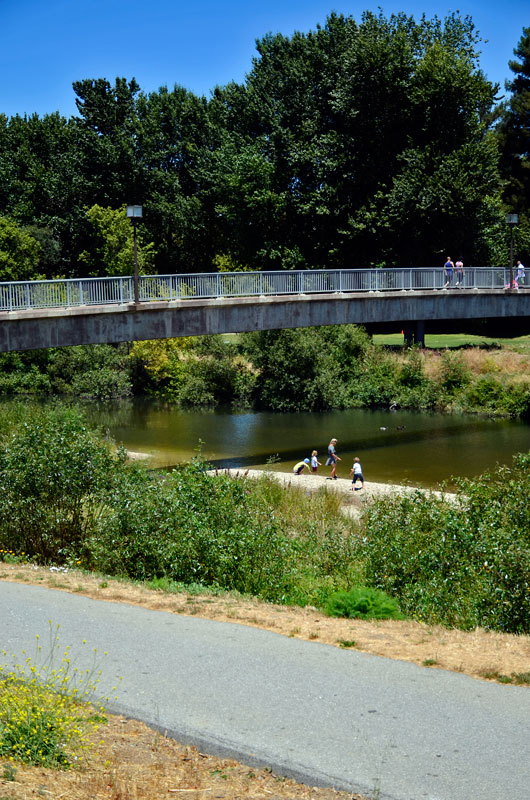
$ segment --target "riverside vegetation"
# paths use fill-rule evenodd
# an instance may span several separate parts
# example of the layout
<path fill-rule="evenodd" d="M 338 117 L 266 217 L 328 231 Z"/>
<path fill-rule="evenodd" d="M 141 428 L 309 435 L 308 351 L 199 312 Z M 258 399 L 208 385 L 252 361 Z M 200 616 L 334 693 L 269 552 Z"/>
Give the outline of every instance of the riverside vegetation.
<path fill-rule="evenodd" d="M 23 553 L 37 562 L 70 565 L 144 581 L 168 590 L 191 584 L 221 590 L 233 590 L 271 602 L 303 606 L 351 608 L 352 599 L 336 593 L 364 586 L 373 591 L 353 615 L 375 605 L 377 592 L 385 592 L 397 602 L 402 613 L 417 619 L 467 629 L 479 626 L 500 631 L 522 633 L 530 631 L 530 513 L 522 500 L 530 487 L 530 455 L 517 455 L 512 465 L 458 484 L 456 500 L 450 503 L 429 494 L 381 499 L 367 507 L 359 523 L 340 514 L 338 496 L 324 492 L 309 497 L 287 492 L 265 476 L 258 482 L 208 474 L 200 457 L 167 474 L 154 473 L 140 463 L 128 464 L 125 454 L 88 427 L 81 411 L 70 406 L 30 410 L 16 404 L 2 419 L 0 458 L 0 545 L 4 558 Z"/>
<path fill-rule="evenodd" d="M 91 592 L 78 581 L 95 584 L 97 597 L 113 596 L 117 582 L 99 577 L 99 570 L 124 578 L 141 578 L 151 589 L 140 590 L 159 608 L 176 609 L 176 596 L 184 613 L 201 613 L 215 602 L 249 604 L 240 594 L 227 600 L 223 589 L 235 589 L 247 596 L 301 605 L 308 638 L 325 640 L 327 625 L 315 605 L 332 615 L 427 620 L 468 629 L 478 625 L 501 631 L 529 632 L 529 515 L 521 501 L 530 483 L 530 457 L 518 455 L 512 467 L 460 484 L 456 504 L 419 493 L 412 498 L 386 498 L 368 507 L 360 524 L 339 514 L 339 496 L 327 492 L 310 496 L 283 489 L 265 476 L 260 482 L 208 474 L 200 458 L 167 475 L 156 474 L 139 464 L 128 464 L 125 453 L 88 426 L 82 412 L 74 407 L 30 408 L 14 403 L 0 421 L 0 560 L 18 571 L 13 579 L 24 580 L 23 562 L 72 566 L 86 570 L 59 577 L 75 591 Z M 77 800 L 111 797 L 115 800 L 178 791 L 215 791 L 217 796 L 261 798 L 267 793 L 282 798 L 363 800 L 358 795 L 297 785 L 266 770 L 250 769 L 232 760 L 209 757 L 162 737 L 139 723 L 109 716 L 60 691 L 71 669 L 68 665 L 51 682 L 35 682 L 32 659 L 0 676 L 0 754 L 5 760 L 0 786 L 6 797 L 39 797 L 49 789 Z M 454 633 L 398 620 L 397 638 L 419 639 L 424 666 L 444 665 L 439 650 Z M 503 682 L 529 684 L 530 676 L 521 666 L 502 671 L 491 661 L 474 674 Z M 65 767 L 84 752 L 75 774 L 20 766 L 20 762 Z M 337 638 L 338 628 L 330 642 L 352 649 L 368 630 L 348 629 L 349 638 Z M 285 624 L 293 624 L 284 607 L 267 604 Z M 48 571 L 27 566 L 29 580 L 43 580 Z M 485 642 L 476 632 L 465 634 L 483 651 Z M 380 642 L 385 623 L 378 622 L 372 636 Z M 259 625 L 257 604 L 246 622 Z M 496 646 L 505 654 L 510 643 L 503 638 Z M 457 660 L 468 644 L 455 643 Z M 69 588 L 52 576 L 49 586 Z M 517 664 L 526 664 L 523 645 Z M 172 605 L 160 604 L 160 590 Z M 303 635 L 299 626 L 288 635 Z M 465 670 L 459 659 L 452 668 Z"/>
<path fill-rule="evenodd" d="M 528 418 L 530 412 L 530 337 L 497 342 L 478 338 L 479 345 L 452 349 L 442 346 L 454 337 L 442 337 L 439 349 L 405 349 L 399 345 L 382 346 L 374 342 L 363 329 L 352 325 L 244 334 L 236 337 L 213 336 L 140 342 L 134 344 L 82 346 L 16 353 L 0 354 L 0 395 L 89 397 L 102 400 L 133 395 L 153 395 L 184 407 L 227 405 L 238 407 L 259 407 L 279 411 L 307 411 L 350 408 L 401 408 L 426 411 L 473 412 Z"/>

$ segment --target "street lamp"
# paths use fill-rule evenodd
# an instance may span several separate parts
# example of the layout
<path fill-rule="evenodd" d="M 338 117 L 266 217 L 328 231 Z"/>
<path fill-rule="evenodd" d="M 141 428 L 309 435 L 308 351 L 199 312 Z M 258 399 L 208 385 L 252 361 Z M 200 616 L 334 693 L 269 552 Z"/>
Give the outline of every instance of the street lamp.
<path fill-rule="evenodd" d="M 142 218 L 142 205 L 127 205 L 126 212 L 127 217 L 131 219 L 133 226 L 134 250 L 134 300 L 135 304 L 139 304 L 138 266 L 137 247 L 137 237 L 136 228 L 137 220 Z"/>
<path fill-rule="evenodd" d="M 518 214 L 507 214 L 505 218 L 506 223 L 510 226 L 510 270 L 509 285 L 510 291 L 513 287 L 513 237 L 514 226 L 518 224 Z"/>

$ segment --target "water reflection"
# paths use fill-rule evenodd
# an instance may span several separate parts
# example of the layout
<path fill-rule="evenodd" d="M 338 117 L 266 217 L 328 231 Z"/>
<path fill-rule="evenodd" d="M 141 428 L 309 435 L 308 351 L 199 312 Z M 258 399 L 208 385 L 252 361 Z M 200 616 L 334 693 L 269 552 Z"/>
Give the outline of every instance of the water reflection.
<path fill-rule="evenodd" d="M 167 404 L 145 400 L 131 400 L 104 407 L 89 406 L 89 416 L 129 449 L 152 453 L 155 466 L 169 466 L 190 458 L 203 441 L 202 451 L 211 463 L 220 467 L 264 467 L 270 457 L 277 454 L 281 460 L 272 469 L 290 471 L 294 462 L 316 450 L 324 457 L 330 437 L 338 438 L 337 450 L 342 459 L 337 473 L 346 478 L 355 454 L 361 458 L 367 480 L 434 486 L 454 475 L 471 476 L 495 467 L 495 463 L 509 463 L 513 454 L 530 450 L 530 426 L 520 422 L 487 419 L 469 415 L 446 415 L 405 412 L 355 410 L 308 413 L 235 412 L 225 409 L 199 411 L 177 409 Z"/>

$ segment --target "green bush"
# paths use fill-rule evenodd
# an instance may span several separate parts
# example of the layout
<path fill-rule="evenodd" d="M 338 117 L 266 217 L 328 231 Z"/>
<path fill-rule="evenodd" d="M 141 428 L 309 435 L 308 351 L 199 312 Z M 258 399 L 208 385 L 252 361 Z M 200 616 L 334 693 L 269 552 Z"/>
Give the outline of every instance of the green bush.
<path fill-rule="evenodd" d="M 469 408 L 473 410 L 493 410 L 491 411 L 503 410 L 505 406 L 505 391 L 501 382 L 491 375 L 486 375 L 471 383 L 466 388 L 464 394 Z"/>
<path fill-rule="evenodd" d="M 404 615 L 400 611 L 396 600 L 381 591 L 369 587 L 359 586 L 347 591 L 336 592 L 330 596 L 325 606 L 325 611 L 329 616 L 338 617 L 372 619 L 404 619 Z"/>
<path fill-rule="evenodd" d="M 528 633 L 530 629 L 530 509 L 524 499 L 530 491 L 530 455 L 515 457 L 513 467 L 501 467 L 476 479 L 459 482 L 458 502 L 447 502 L 419 492 L 411 497 L 384 498 L 366 509 L 363 548 L 367 580 L 374 586 L 395 596 L 406 613 L 420 619 L 468 629 L 478 626 L 515 633 Z"/>
<path fill-rule="evenodd" d="M 442 354 L 441 359 L 440 382 L 441 387 L 447 394 L 452 395 L 459 391 L 470 383 L 471 377 L 470 371 L 463 361 L 461 355 L 453 352 L 449 350 L 445 350 Z"/>
<path fill-rule="evenodd" d="M 90 566 L 103 571 L 144 580 L 165 577 L 185 583 L 199 583 L 261 596 L 269 600 L 282 600 L 289 587 L 293 548 L 273 510 L 264 506 L 252 492 L 247 481 L 231 479 L 224 475 L 215 477 L 207 474 L 202 462 L 195 462 L 171 473 L 163 481 L 140 464 L 127 468 L 105 497 L 105 512 L 101 517 L 101 526 L 90 542 Z"/>
<path fill-rule="evenodd" d="M 110 446 L 89 429 L 81 412 L 72 408 L 53 408 L 49 409 L 31 409 L 14 430 L 5 434 L 0 445 L 0 546 L 27 553 L 43 561 L 53 560 L 63 562 L 74 552 L 78 552 L 89 532 L 94 530 L 100 511 L 100 493 L 111 479 L 115 464 L 120 460 L 112 452 Z"/>

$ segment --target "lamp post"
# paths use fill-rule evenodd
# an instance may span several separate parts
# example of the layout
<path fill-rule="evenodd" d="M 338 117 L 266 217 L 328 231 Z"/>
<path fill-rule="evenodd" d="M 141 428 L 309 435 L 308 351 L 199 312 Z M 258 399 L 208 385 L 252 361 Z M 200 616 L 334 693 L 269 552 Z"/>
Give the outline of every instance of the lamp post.
<path fill-rule="evenodd" d="M 131 219 L 133 226 L 134 252 L 134 300 L 135 304 L 139 304 L 139 294 L 138 271 L 137 242 L 137 237 L 136 228 L 137 220 L 142 218 L 142 212 L 143 210 L 141 205 L 127 205 L 126 213 L 127 217 Z"/>
<path fill-rule="evenodd" d="M 518 214 L 507 214 L 505 218 L 506 223 L 510 226 L 510 262 L 509 285 L 510 291 L 513 287 L 513 243 L 514 235 L 513 237 L 514 226 L 518 224 Z"/>

